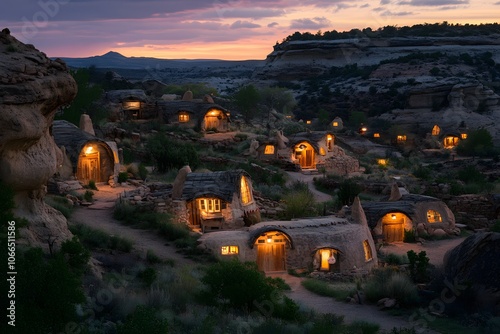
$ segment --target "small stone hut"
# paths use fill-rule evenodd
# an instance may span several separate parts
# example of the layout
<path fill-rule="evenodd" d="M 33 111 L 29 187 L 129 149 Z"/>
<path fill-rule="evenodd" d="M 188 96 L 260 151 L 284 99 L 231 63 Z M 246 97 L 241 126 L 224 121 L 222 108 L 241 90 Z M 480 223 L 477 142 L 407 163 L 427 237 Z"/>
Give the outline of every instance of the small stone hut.
<path fill-rule="evenodd" d="M 181 100 L 164 101 L 158 101 L 157 105 L 160 111 L 161 117 L 164 123 L 177 125 L 181 127 L 190 128 L 203 132 L 210 131 L 224 132 L 229 131 L 230 117 L 230 111 L 215 103 L 212 97 L 209 94 L 202 99 L 194 99 L 191 92 L 187 91 Z"/>
<path fill-rule="evenodd" d="M 391 194 L 389 199 L 385 201 L 375 202 L 364 202 L 362 205 L 366 215 L 368 223 L 377 242 L 394 242 L 403 241 L 405 231 L 414 231 L 417 236 L 433 235 L 440 236 L 457 233 L 455 225 L 455 217 L 453 213 L 444 202 L 434 197 L 414 194 L 402 194 L 395 182 L 391 189 Z"/>
<path fill-rule="evenodd" d="M 107 101 L 113 105 L 117 109 L 116 112 L 120 114 L 120 118 L 129 120 L 132 119 L 149 119 L 157 117 L 156 111 L 151 107 L 147 96 L 143 90 L 137 89 L 126 89 L 124 90 L 113 90 L 106 92 L 105 97 Z"/>
<path fill-rule="evenodd" d="M 353 208 L 352 217 L 345 218 L 334 216 L 315 218 L 307 218 L 290 221 L 275 221 L 263 222 L 253 225 L 247 229 L 242 229 L 235 231 L 225 231 L 206 234 L 199 239 L 201 248 L 208 250 L 221 259 L 228 259 L 235 257 L 242 261 L 251 261 L 257 263 L 259 270 L 266 272 L 293 270 L 310 270 L 331 271 L 343 273 L 350 272 L 354 270 L 369 270 L 376 266 L 378 262 L 375 246 L 363 212 L 358 199 Z"/>
<path fill-rule="evenodd" d="M 189 167 L 184 167 L 179 173 L 174 183 L 172 199 L 177 201 L 182 212 L 178 212 L 179 216 L 187 217 L 187 222 L 190 227 L 195 229 L 200 228 L 204 233 L 213 230 L 219 230 L 234 229 L 260 222 L 260 212 L 253 195 L 252 183 L 249 175 L 243 170 L 222 171 L 202 173 L 195 173 L 190 171 Z"/>
<path fill-rule="evenodd" d="M 92 180 L 96 182 L 108 182 L 111 178 L 116 179 L 119 173 L 120 165 L 118 151 L 116 143 L 105 141 L 89 133 L 82 130 L 73 124 L 64 120 L 54 120 L 52 128 L 52 133 L 56 145 L 60 148 L 63 153 L 63 163 L 59 166 L 57 172 L 62 179 L 67 180 L 73 177 L 82 182 L 87 183 Z"/>

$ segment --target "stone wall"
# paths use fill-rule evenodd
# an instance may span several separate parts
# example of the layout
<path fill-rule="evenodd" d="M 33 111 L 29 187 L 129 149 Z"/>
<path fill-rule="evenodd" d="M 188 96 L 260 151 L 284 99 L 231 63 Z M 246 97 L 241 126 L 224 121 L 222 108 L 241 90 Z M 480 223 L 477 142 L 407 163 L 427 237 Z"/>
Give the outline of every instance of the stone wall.
<path fill-rule="evenodd" d="M 466 225 L 471 229 L 481 229 L 489 227 L 490 220 L 494 220 L 498 218 L 497 216 L 498 204 L 493 200 L 492 196 L 484 195 L 459 195 L 451 198 L 448 202 L 449 208 L 455 213 L 456 223 Z"/>

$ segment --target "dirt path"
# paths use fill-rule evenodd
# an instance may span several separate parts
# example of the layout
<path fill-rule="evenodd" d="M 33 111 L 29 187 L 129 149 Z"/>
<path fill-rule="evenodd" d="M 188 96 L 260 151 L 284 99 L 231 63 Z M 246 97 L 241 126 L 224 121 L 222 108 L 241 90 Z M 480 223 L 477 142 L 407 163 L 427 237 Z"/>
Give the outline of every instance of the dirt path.
<path fill-rule="evenodd" d="M 316 201 L 320 203 L 330 201 L 332 200 L 332 196 L 317 190 L 314 185 L 313 179 L 314 177 L 318 177 L 321 175 L 317 174 L 304 174 L 300 172 L 293 172 L 287 171 L 289 172 L 286 172 L 290 178 L 290 182 L 298 181 L 306 183 L 313 194 L 314 194 Z"/>
<path fill-rule="evenodd" d="M 70 222 L 83 224 L 89 227 L 103 231 L 111 235 L 120 236 L 133 242 L 134 252 L 136 252 L 144 259 L 148 250 L 150 250 L 159 257 L 165 260 L 169 259 L 174 260 L 176 264 L 183 265 L 191 265 L 196 263 L 191 260 L 187 259 L 181 254 L 177 253 L 175 246 L 169 244 L 162 238 L 154 232 L 146 230 L 136 229 L 123 225 L 118 221 L 113 218 L 113 210 L 115 202 L 121 192 L 132 189 L 123 187 L 112 188 L 108 186 L 102 186 L 98 185 L 99 191 L 94 191 L 95 204 L 88 207 L 77 207 L 71 217 Z"/>
<path fill-rule="evenodd" d="M 304 288 L 301 283 L 303 279 L 283 273 L 284 274 L 274 274 L 273 277 L 280 277 L 284 279 L 291 288 L 291 291 L 287 292 L 288 297 L 296 301 L 305 310 L 310 309 L 323 314 L 329 313 L 344 316 L 344 319 L 348 324 L 356 321 L 361 321 L 378 324 L 383 331 L 390 332 L 394 327 L 398 328 L 410 328 L 413 326 L 406 318 L 394 316 L 380 310 L 375 305 L 364 305 L 339 302 L 329 297 L 320 296 L 313 293 Z M 437 334 L 437 332 L 429 330 L 424 330 L 418 333 Z"/>

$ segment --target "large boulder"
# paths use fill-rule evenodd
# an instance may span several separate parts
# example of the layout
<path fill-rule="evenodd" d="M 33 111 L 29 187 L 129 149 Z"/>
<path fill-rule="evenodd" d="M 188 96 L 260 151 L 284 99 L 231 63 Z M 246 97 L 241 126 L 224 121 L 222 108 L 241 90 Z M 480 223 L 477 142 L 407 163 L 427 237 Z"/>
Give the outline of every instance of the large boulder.
<path fill-rule="evenodd" d="M 63 61 L 50 59 L 31 45 L 25 45 L 12 36 L 7 28 L 0 32 L 0 180 L 15 191 L 15 215 L 20 218 L 25 218 L 29 223 L 28 227 L 20 231 L 24 241 L 33 246 L 40 246 L 44 248 L 55 247 L 72 236 L 68 229 L 66 220 L 60 212 L 46 205 L 43 200 L 48 179 L 53 176 L 61 162 L 63 155 L 54 142 L 51 132 L 51 127 L 56 111 L 62 106 L 69 104 L 76 95 L 77 86 Z"/>
<path fill-rule="evenodd" d="M 448 281 L 456 283 L 455 290 L 463 290 L 470 286 L 470 294 L 458 291 L 455 292 L 456 295 L 473 295 L 474 299 L 471 304 L 480 309 L 485 309 L 500 316 L 500 263 L 498 259 L 500 256 L 500 233 L 489 232 L 475 234 L 469 237 L 456 247 L 445 254 L 444 261 L 444 273 Z"/>

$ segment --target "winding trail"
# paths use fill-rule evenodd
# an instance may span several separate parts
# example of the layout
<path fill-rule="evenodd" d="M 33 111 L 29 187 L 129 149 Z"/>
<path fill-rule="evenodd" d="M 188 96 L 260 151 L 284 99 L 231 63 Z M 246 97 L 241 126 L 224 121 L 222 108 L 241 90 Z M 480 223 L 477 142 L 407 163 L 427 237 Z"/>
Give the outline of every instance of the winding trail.
<path fill-rule="evenodd" d="M 290 179 L 289 183 L 296 181 L 299 181 L 307 184 L 312 193 L 314 194 L 316 201 L 320 203 L 330 201 L 332 200 L 332 196 L 317 190 L 314 185 L 313 179 L 320 176 L 320 174 L 304 174 L 301 172 L 296 172 L 286 171 Z"/>

